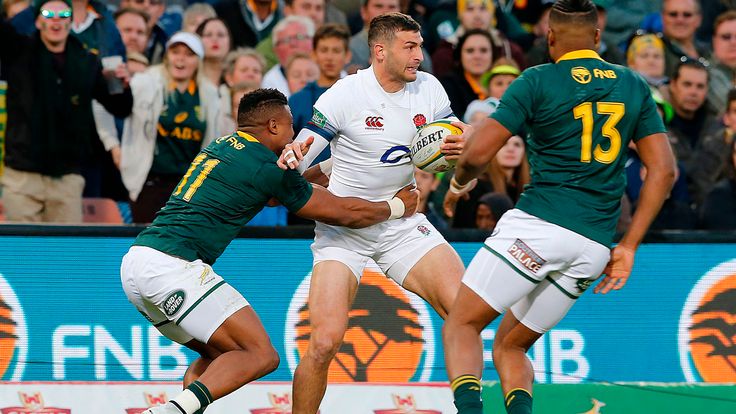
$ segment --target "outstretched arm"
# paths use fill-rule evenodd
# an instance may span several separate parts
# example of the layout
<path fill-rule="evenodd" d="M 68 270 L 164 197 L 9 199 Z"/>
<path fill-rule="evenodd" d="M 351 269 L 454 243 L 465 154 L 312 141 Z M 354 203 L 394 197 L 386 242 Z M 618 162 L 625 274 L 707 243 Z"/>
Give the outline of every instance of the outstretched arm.
<path fill-rule="evenodd" d="M 625 285 L 632 270 L 635 252 L 645 235 L 652 222 L 656 217 L 672 188 L 675 177 L 675 160 L 668 140 L 665 134 L 657 133 L 640 139 L 637 143 L 639 155 L 647 170 L 647 174 L 644 180 L 636 210 L 632 218 L 631 225 L 618 244 L 612 251 L 611 259 L 604 271 L 605 277 L 596 287 L 594 292 L 604 294 L 612 290 L 619 290 Z"/>
<path fill-rule="evenodd" d="M 392 200 L 385 202 L 372 202 L 354 197 L 337 197 L 322 187 L 314 185 L 311 198 L 296 214 L 302 217 L 322 222 L 328 224 L 356 228 L 362 228 L 390 219 L 412 216 L 416 210 L 420 193 L 412 186 L 404 187 Z"/>

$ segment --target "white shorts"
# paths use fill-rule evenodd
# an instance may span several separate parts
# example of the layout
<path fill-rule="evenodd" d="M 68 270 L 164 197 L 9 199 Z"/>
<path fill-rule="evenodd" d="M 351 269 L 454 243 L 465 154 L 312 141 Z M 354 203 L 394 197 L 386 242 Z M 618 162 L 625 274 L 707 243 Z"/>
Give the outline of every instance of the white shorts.
<path fill-rule="evenodd" d="M 508 308 L 521 323 L 536 332 L 543 333 L 555 326 L 566 314 L 577 298 L 600 276 L 610 257 L 610 248 L 565 228 L 548 222 L 517 209 L 513 209 L 504 214 L 491 235 L 469 265 L 462 281 L 493 308 L 502 314 Z"/>
<path fill-rule="evenodd" d="M 407 218 L 391 220 L 361 229 L 353 229 L 337 226 L 333 226 L 317 222 L 315 230 L 315 240 L 311 247 L 315 264 L 324 261 L 338 261 L 349 267 L 359 281 L 367 262 L 371 258 L 385 274 L 401 285 L 409 272 L 418 261 L 433 248 L 446 242 L 444 238 L 426 218 L 423 214 L 419 213 Z"/>
<path fill-rule="evenodd" d="M 240 294 L 213 271 L 212 267 L 200 260 L 190 262 L 145 246 L 132 246 L 122 260 L 121 269 L 121 281 L 127 297 L 146 318 L 166 337 L 181 344 L 185 344 L 193 339 L 206 343 L 219 326 L 230 316 L 249 304 Z"/>

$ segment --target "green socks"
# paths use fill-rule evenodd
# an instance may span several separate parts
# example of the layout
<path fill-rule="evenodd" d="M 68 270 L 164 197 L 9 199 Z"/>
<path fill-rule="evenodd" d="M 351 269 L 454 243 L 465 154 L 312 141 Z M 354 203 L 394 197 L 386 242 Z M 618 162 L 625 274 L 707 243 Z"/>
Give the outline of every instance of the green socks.
<path fill-rule="evenodd" d="M 481 399 L 481 387 L 480 380 L 476 377 L 472 375 L 462 375 L 452 380 L 450 385 L 454 395 L 454 404 L 458 410 L 458 414 L 483 414 L 483 407 Z"/>
<path fill-rule="evenodd" d="M 516 388 L 508 393 L 505 398 L 505 403 L 507 414 L 532 414 L 532 397 L 529 391 L 521 388 Z"/>

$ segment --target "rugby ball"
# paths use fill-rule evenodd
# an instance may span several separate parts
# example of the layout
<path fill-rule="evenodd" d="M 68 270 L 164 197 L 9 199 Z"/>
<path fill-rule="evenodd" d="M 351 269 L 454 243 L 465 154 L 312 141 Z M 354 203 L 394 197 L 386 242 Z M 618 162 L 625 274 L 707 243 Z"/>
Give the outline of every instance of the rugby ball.
<path fill-rule="evenodd" d="M 452 125 L 450 120 L 442 119 L 427 124 L 417 131 L 411 142 L 410 151 L 412 161 L 415 166 L 427 172 L 436 173 L 447 171 L 454 167 L 456 160 L 448 161 L 439 149 L 447 135 L 458 135 L 462 134 L 462 129 Z"/>

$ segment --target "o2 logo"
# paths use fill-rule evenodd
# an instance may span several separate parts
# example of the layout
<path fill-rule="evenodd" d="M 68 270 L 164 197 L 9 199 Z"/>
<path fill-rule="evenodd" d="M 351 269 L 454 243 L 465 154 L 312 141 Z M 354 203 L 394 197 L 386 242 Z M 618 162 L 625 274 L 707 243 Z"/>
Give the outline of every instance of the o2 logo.
<path fill-rule="evenodd" d="M 382 163 L 395 164 L 405 158 L 409 157 L 411 150 L 406 146 L 402 145 L 398 145 L 393 147 L 389 149 L 384 153 L 380 159 Z"/>

